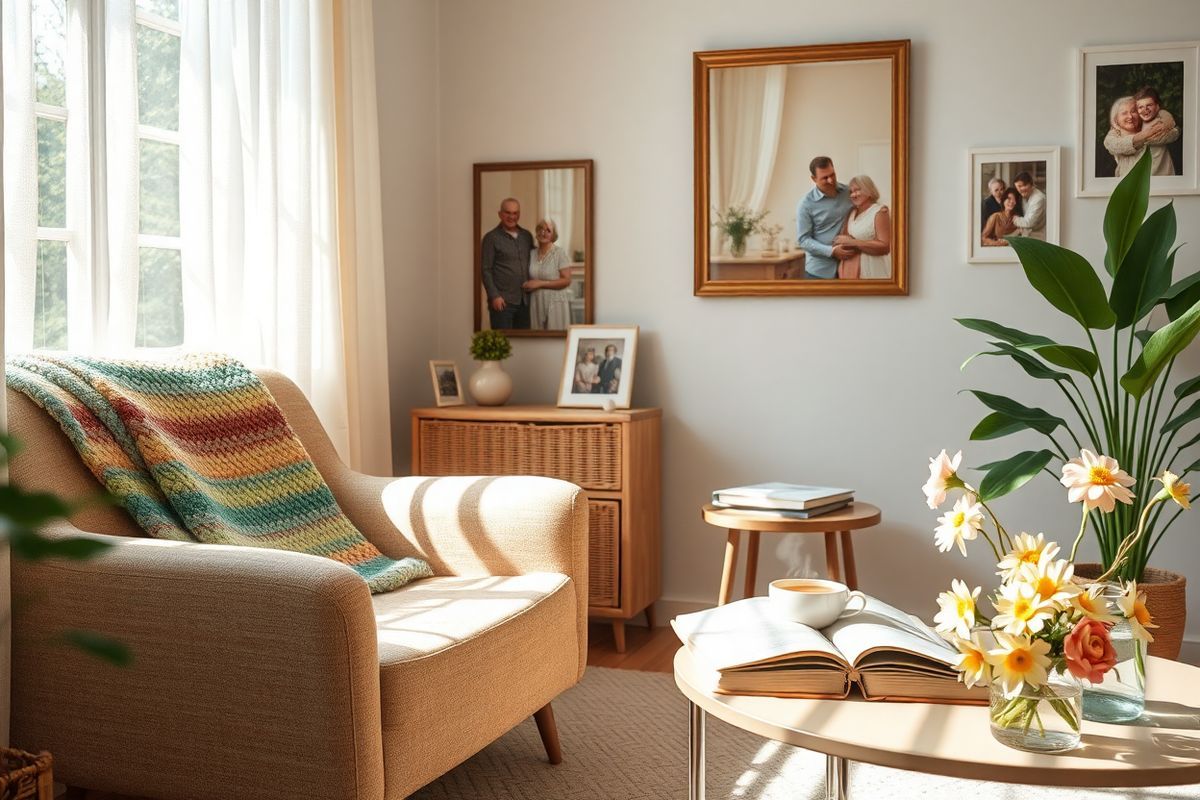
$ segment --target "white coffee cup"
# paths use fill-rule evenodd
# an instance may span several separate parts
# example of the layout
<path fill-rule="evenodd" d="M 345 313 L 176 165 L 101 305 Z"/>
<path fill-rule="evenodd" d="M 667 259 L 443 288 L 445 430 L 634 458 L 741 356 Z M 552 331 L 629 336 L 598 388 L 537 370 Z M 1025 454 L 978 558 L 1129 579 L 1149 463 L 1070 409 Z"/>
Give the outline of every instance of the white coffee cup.
<path fill-rule="evenodd" d="M 850 590 L 846 585 L 835 581 L 811 578 L 786 578 L 772 581 L 769 586 L 769 600 L 775 612 L 785 619 L 818 628 L 826 627 L 838 619 L 854 615 L 865 610 L 867 600 L 862 592 Z M 862 603 L 856 608 L 848 608 L 849 601 L 856 598 Z"/>

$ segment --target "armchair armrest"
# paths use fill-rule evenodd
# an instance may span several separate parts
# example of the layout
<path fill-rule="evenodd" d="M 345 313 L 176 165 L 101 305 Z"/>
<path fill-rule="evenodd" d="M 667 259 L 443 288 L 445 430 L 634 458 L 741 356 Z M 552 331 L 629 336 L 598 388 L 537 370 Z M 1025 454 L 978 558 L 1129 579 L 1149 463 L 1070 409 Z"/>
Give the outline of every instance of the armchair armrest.
<path fill-rule="evenodd" d="M 12 562 L 13 630 L 12 739 L 25 747 L 53 749 L 57 774 L 68 782 L 90 788 L 164 798 L 218 798 L 383 797 L 379 672 L 374 615 L 367 585 L 348 567 L 327 559 L 288 552 L 101 536 L 60 524 L 46 531 L 55 535 L 92 535 L 115 545 L 92 561 Z M 57 642 L 64 629 L 88 629 L 121 641 L 132 651 L 132 665 L 117 667 Z M 121 758 L 113 758 L 113 742 L 121 742 Z"/>

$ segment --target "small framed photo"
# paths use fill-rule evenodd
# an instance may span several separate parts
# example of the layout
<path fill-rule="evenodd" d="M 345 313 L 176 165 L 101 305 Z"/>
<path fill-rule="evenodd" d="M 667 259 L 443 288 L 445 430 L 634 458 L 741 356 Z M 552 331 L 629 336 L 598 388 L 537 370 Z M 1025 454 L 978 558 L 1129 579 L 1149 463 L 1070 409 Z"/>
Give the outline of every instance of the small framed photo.
<path fill-rule="evenodd" d="M 1198 68 L 1200 64 L 1200 42 L 1189 42 L 1089 47 L 1079 49 L 1080 88 L 1081 92 L 1076 196 L 1107 196 L 1148 148 L 1151 159 L 1151 195 L 1179 195 L 1200 193 L 1198 178 L 1198 141 Z"/>
<path fill-rule="evenodd" d="M 457 367 L 454 361 L 431 360 L 429 363 L 437 407 L 460 405 L 464 404 L 462 385 Z"/>
<path fill-rule="evenodd" d="M 636 361 L 638 326 L 598 325 L 576 325 L 569 327 L 557 404 L 561 407 L 629 408 L 631 404 L 633 377 Z"/>
<path fill-rule="evenodd" d="M 974 263 L 1017 262 L 1016 254 L 1004 239 L 1009 236 L 1028 236 L 1058 245 L 1061 200 L 1060 165 L 1060 147 L 977 148 L 969 150 L 970 170 L 968 261 Z"/>

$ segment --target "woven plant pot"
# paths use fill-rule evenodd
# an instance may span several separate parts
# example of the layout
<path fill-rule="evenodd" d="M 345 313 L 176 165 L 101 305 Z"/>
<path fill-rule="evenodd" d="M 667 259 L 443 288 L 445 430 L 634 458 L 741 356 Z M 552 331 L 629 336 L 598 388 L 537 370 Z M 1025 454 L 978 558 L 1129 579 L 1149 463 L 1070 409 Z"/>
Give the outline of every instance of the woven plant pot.
<path fill-rule="evenodd" d="M 1180 654 L 1186 620 L 1186 577 L 1170 571 L 1152 567 L 1146 567 L 1137 588 L 1146 594 L 1146 606 L 1158 628 L 1150 630 L 1155 640 L 1147 648 L 1150 655 L 1176 660 Z M 1096 578 L 1104 571 L 1102 565 L 1095 563 L 1080 563 L 1075 565 L 1075 576 L 1083 578 Z"/>
<path fill-rule="evenodd" d="M 16 749 L 0 748 L 0 800 L 53 800 L 52 758 L 48 752 L 42 752 L 36 755 Z"/>

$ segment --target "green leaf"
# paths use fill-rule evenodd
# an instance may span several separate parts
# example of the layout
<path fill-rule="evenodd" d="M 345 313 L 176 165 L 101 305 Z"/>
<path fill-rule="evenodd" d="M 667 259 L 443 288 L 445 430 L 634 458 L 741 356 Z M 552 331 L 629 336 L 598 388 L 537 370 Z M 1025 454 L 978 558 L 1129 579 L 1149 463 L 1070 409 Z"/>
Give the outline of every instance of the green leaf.
<path fill-rule="evenodd" d="M 1166 422 L 1161 429 L 1164 434 L 1178 429 L 1200 417 L 1200 399 L 1198 399 L 1187 409 Z"/>
<path fill-rule="evenodd" d="M 1134 335 L 1143 349 L 1148 341 L 1156 331 L 1145 329 L 1135 330 Z"/>
<path fill-rule="evenodd" d="M 1179 451 L 1185 450 L 1200 441 L 1200 432 L 1191 439 L 1185 443 L 1179 446 Z"/>
<path fill-rule="evenodd" d="M 1029 425 L 1022 421 L 1013 419 L 1000 412 L 993 412 L 980 421 L 972 431 L 969 438 L 974 441 L 996 439 L 1017 432 L 1030 429 Z"/>
<path fill-rule="evenodd" d="M 1185 475 L 1192 472 L 1200 471 L 1200 460 L 1198 460 L 1187 467 L 1184 470 L 1180 475 Z"/>
<path fill-rule="evenodd" d="M 1174 394 L 1177 399 L 1181 399 L 1195 393 L 1200 390 L 1200 376 L 1196 376 L 1177 385 L 1174 390 Z"/>
<path fill-rule="evenodd" d="M 1092 351 L 1077 347 L 1058 344 L 1046 337 L 1025 332 L 986 320 L 973 318 L 958 318 L 957 322 L 967 328 L 981 332 L 1023 349 L 1034 351 L 1051 363 L 1061 367 L 1079 372 L 1089 376 L 1095 375 L 1099 367 L 1099 360 Z M 963 366 L 970 362 L 976 356 L 972 356 Z"/>
<path fill-rule="evenodd" d="M 27 560 L 34 561 L 50 558 L 63 558 L 71 560 L 87 560 L 110 548 L 110 544 L 102 540 L 81 537 L 65 538 L 48 538 L 27 527 L 17 526 L 9 531 L 10 542 L 14 553 L 18 556 Z"/>
<path fill-rule="evenodd" d="M 74 510 L 72 506 L 54 495 L 47 493 L 29 493 L 11 485 L 2 485 L 0 489 L 0 516 L 8 518 L 18 525 L 39 525 L 49 520 L 67 518 Z"/>
<path fill-rule="evenodd" d="M 1091 265 L 1080 255 L 1062 247 L 1031 238 L 1013 236 L 1006 239 L 1018 256 L 1028 280 L 1054 307 L 1075 319 L 1086 328 L 1105 329 L 1113 326 L 1115 318 L 1099 279 Z"/>
<path fill-rule="evenodd" d="M 1022 486 L 1049 464 L 1054 455 L 1051 451 L 1043 449 L 1038 451 L 1024 451 L 1008 459 L 991 464 L 979 487 L 979 494 L 982 501 L 987 502 L 1003 496 Z"/>
<path fill-rule="evenodd" d="M 15 438 L 8 435 L 0 433 L 0 461 L 0 465 L 6 464 L 11 458 L 22 450 L 22 446 Z"/>
<path fill-rule="evenodd" d="M 1134 398 L 1139 398 L 1151 388 L 1167 364 L 1188 346 L 1200 330 L 1200 300 L 1184 314 L 1163 326 L 1150 337 L 1131 369 L 1120 379 L 1120 383 Z"/>
<path fill-rule="evenodd" d="M 1066 373 L 1051 369 L 1038 359 L 1021 349 L 1002 342 L 990 342 L 991 346 L 1000 348 L 996 351 L 983 352 L 977 355 L 1005 355 L 1010 357 L 1020 365 L 1025 372 L 1036 379 L 1051 380 L 1071 380 L 1070 376 Z"/>
<path fill-rule="evenodd" d="M 1146 316 L 1158 303 L 1171 284 L 1170 266 L 1174 262 L 1169 256 L 1176 234 L 1177 224 L 1173 203 L 1169 203 L 1150 215 L 1138 231 L 1113 281 L 1108 303 L 1116 316 L 1116 325 L 1118 329 L 1132 326 Z"/>
<path fill-rule="evenodd" d="M 1166 291 L 1163 297 L 1169 320 L 1175 321 L 1200 300 L 1200 271 L 1177 282 Z"/>
<path fill-rule="evenodd" d="M 128 647 L 121 642 L 91 631 L 70 629 L 63 632 L 62 637 L 68 643 L 94 656 L 117 666 L 126 667 L 132 663 L 132 654 Z"/>
<path fill-rule="evenodd" d="M 1065 421 L 1061 418 L 1050 414 L 1043 409 L 1027 407 L 1009 398 L 977 390 L 968 390 L 988 407 L 1009 417 L 1023 422 L 1036 431 L 1046 434 L 1053 432 L 1057 427 L 1066 425 Z"/>
<path fill-rule="evenodd" d="M 1117 276 L 1124 260 L 1133 243 L 1147 211 L 1150 182 L 1150 147 L 1146 151 L 1133 168 L 1115 187 L 1106 207 L 1103 229 L 1107 250 L 1105 257 L 1105 266 L 1110 276 Z"/>

